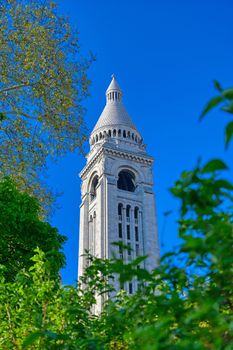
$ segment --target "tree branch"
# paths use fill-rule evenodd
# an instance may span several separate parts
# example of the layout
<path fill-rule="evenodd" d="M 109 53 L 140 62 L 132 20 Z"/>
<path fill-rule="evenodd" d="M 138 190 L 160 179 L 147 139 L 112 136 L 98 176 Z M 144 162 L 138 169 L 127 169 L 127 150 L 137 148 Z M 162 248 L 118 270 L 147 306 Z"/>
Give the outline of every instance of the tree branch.
<path fill-rule="evenodd" d="M 11 110 L 13 111 L 3 112 L 5 111 L 1 112 L 5 115 L 10 114 L 18 114 L 23 116 L 29 119 L 36 120 L 37 120 L 37 117 L 34 117 L 27 114 L 23 112 L 15 110 Z"/>
<path fill-rule="evenodd" d="M 0 90 L 0 94 L 2 94 L 9 91 L 23 88 L 24 87 L 28 87 L 33 85 L 31 84 L 18 84 L 20 85 L 16 85 Z"/>

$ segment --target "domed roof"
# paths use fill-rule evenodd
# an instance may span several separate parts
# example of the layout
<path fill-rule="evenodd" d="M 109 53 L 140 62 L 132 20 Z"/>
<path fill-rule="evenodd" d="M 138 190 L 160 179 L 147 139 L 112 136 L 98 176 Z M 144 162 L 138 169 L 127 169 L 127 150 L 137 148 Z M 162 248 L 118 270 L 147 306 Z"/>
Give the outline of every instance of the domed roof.
<path fill-rule="evenodd" d="M 119 126 L 123 126 L 131 128 L 137 130 L 132 120 L 131 119 L 122 103 L 118 103 L 112 104 L 114 103 L 108 104 L 107 103 L 98 121 L 94 128 L 93 132 L 94 132 L 101 128 L 106 127 Z"/>
<path fill-rule="evenodd" d="M 92 132 L 93 133 L 102 128 L 109 127 L 127 127 L 133 129 L 137 131 L 137 129 L 129 115 L 126 110 L 122 102 L 122 91 L 119 86 L 114 75 L 113 74 L 112 80 L 106 92 L 107 103 L 94 128 Z"/>

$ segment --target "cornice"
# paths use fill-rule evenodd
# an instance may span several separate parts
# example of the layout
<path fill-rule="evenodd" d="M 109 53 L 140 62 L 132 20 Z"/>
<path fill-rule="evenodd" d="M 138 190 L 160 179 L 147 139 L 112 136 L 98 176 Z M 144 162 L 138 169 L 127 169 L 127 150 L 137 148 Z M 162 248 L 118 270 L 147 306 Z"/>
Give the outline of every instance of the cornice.
<path fill-rule="evenodd" d="M 102 155 L 109 155 L 117 157 L 121 159 L 124 159 L 131 160 L 138 163 L 146 165 L 152 165 L 154 161 L 154 158 L 148 155 L 145 155 L 137 154 L 133 152 L 121 150 L 111 148 L 104 146 L 106 147 L 101 147 L 99 150 L 89 161 L 80 173 L 79 176 L 82 178 L 95 166 L 97 162 L 101 159 Z"/>

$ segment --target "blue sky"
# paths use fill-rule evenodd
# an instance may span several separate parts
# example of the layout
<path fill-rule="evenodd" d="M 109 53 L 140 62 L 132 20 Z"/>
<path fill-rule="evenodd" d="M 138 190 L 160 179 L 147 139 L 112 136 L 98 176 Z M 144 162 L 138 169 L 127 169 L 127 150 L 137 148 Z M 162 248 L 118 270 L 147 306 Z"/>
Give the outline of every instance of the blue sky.
<path fill-rule="evenodd" d="M 96 122 L 105 104 L 105 91 L 114 72 L 124 93 L 124 103 L 131 117 L 143 136 L 149 154 L 155 158 L 154 175 L 159 232 L 161 237 L 165 210 L 173 210 L 172 214 L 168 217 L 164 234 L 160 239 L 163 243 L 162 252 L 171 249 L 178 244 L 177 225 L 179 203 L 172 196 L 168 190 L 183 170 L 188 170 L 195 166 L 198 156 L 206 161 L 214 157 L 222 157 L 232 166 L 232 158 L 233 145 L 225 153 L 223 142 L 223 131 L 228 119 L 225 115 L 217 111 L 212 113 L 202 122 L 198 122 L 198 117 L 207 100 L 215 94 L 212 84 L 213 79 L 219 80 L 225 88 L 233 85 L 233 0 L 175 0 L 120 0 L 116 1 L 92 0 L 59 0 L 59 12 L 69 17 L 73 25 L 77 27 L 80 33 L 80 43 L 83 56 L 92 51 L 97 58 L 89 72 L 89 77 L 92 81 L 90 89 L 91 96 L 85 101 L 86 113 L 85 119 L 90 132 Z M 54 226 L 58 227 L 60 232 L 69 238 L 65 246 L 67 265 L 62 272 L 63 282 L 71 285 L 77 277 L 78 237 L 79 223 L 80 181 L 78 175 L 85 163 L 85 159 L 74 153 L 66 156 L 55 165 L 50 164 L 48 182 L 55 190 L 65 192 L 59 200 L 60 209 L 56 211 L 51 221 Z"/>

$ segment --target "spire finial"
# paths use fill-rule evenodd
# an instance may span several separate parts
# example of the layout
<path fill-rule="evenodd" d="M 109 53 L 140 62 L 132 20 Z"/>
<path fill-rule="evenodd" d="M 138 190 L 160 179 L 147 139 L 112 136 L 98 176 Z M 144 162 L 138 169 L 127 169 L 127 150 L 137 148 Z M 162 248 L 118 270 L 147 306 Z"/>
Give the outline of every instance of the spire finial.
<path fill-rule="evenodd" d="M 112 78 L 111 82 L 106 92 L 107 103 L 112 102 L 121 102 L 122 92 L 118 84 L 116 79 L 115 74 L 112 74 L 111 76 Z"/>

